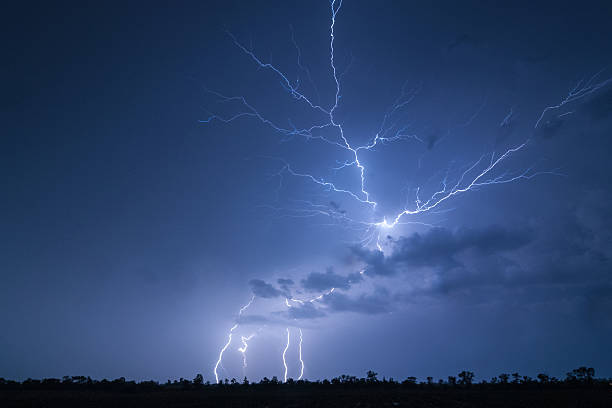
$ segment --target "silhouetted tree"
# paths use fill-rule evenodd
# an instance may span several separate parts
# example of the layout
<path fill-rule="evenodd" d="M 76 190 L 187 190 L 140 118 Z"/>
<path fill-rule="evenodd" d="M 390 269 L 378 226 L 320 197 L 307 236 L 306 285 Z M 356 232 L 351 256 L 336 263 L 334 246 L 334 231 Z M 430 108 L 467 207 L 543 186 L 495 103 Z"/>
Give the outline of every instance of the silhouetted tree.
<path fill-rule="evenodd" d="M 549 382 L 549 376 L 546 374 L 541 373 L 537 375 L 537 377 L 540 382 L 540 383 L 545 384 Z"/>
<path fill-rule="evenodd" d="M 588 368 L 583 366 L 573 370 L 571 373 L 567 373 L 567 377 L 569 381 L 573 382 L 577 381 L 585 383 L 591 383 L 595 372 L 593 368 Z"/>
<path fill-rule="evenodd" d="M 403 384 L 412 385 L 416 384 L 416 382 L 417 378 L 413 376 L 409 376 L 411 377 L 407 377 L 402 383 Z"/>
<path fill-rule="evenodd" d="M 202 374 L 200 374 L 198 373 L 194 379 L 193 382 L 195 385 L 202 385 L 204 381 L 203 378 Z"/>
<path fill-rule="evenodd" d="M 466 371 L 464 370 L 457 375 L 460 379 L 460 384 L 464 385 L 468 385 L 472 384 L 474 376 L 474 372 Z"/>
<path fill-rule="evenodd" d="M 370 369 L 367 373 L 367 381 L 371 383 L 374 383 L 378 381 L 377 376 L 379 374 L 371 370 Z"/>

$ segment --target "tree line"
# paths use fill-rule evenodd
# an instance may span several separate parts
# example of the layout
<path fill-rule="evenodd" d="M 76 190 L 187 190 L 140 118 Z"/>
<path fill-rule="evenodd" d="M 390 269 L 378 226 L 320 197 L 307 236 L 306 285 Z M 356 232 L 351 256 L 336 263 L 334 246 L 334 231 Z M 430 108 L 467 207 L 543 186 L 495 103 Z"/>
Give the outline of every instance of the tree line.
<path fill-rule="evenodd" d="M 595 378 L 595 369 L 588 367 L 579 367 L 567 373 L 565 378 L 561 379 L 545 374 L 539 374 L 534 378 L 516 373 L 503 373 L 488 380 L 474 381 L 475 375 L 472 371 L 462 371 L 455 376 L 449 376 L 445 379 L 436 380 L 432 377 L 426 377 L 425 381 L 417 381 L 417 377 L 411 376 L 401 381 L 385 377 L 379 378 L 377 373 L 371 370 L 367 372 L 365 377 L 343 375 L 333 378 L 314 381 L 289 379 L 285 382 L 281 381 L 275 376 L 271 378 L 265 377 L 258 382 L 251 382 L 245 377 L 241 382 L 234 378 L 221 380 L 217 383 L 205 382 L 202 374 L 197 374 L 193 380 L 183 378 L 163 383 L 155 381 L 129 381 L 122 377 L 112 380 L 97 380 L 83 376 L 65 376 L 61 378 L 27 379 L 22 382 L 0 378 L 0 390 L 16 389 L 25 390 L 37 389 L 106 390 L 173 390 L 196 389 L 215 390 L 236 387 L 262 388 L 279 387 L 340 387 L 344 388 L 355 387 L 409 387 L 427 389 L 444 389 L 473 387 L 487 389 L 513 387 L 527 388 L 525 387 L 541 388 L 612 387 L 612 379 Z"/>

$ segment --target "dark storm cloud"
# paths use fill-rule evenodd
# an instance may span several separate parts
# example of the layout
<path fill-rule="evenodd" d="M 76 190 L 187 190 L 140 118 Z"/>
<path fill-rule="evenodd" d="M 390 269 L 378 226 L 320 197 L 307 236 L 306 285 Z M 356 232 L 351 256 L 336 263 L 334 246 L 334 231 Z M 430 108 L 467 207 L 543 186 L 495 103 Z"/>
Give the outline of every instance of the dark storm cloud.
<path fill-rule="evenodd" d="M 352 273 L 345 276 L 341 275 L 335 273 L 332 268 L 328 268 L 325 273 L 316 272 L 312 272 L 304 279 L 301 282 L 303 288 L 309 291 L 321 291 L 328 290 L 332 288 L 343 289 L 349 289 L 352 284 L 360 282 L 362 280 L 362 276 L 358 273 Z"/>
<path fill-rule="evenodd" d="M 279 278 L 277 281 L 281 289 L 285 294 L 289 294 L 290 292 L 290 288 L 294 285 L 294 281 L 292 279 L 286 278 Z"/>
<path fill-rule="evenodd" d="M 528 229 L 516 230 L 508 229 L 498 226 L 491 226 L 483 229 L 464 228 L 454 231 L 443 228 L 434 228 L 424 233 L 415 233 L 407 237 L 401 237 L 393 242 L 393 253 L 386 258 L 380 251 L 354 247 L 352 252 L 366 264 L 366 275 L 393 275 L 410 267 L 438 267 L 444 269 L 450 269 L 461 265 L 456 256 L 467 251 L 474 251 L 481 256 L 501 251 L 507 251 L 519 248 L 527 244 L 532 238 L 532 234 Z"/>
<path fill-rule="evenodd" d="M 277 281 L 277 282 L 279 285 L 292 286 L 294 283 L 295 282 L 291 279 L 279 278 Z"/>
<path fill-rule="evenodd" d="M 353 312 L 363 314 L 377 314 L 391 312 L 391 298 L 389 293 L 385 289 L 380 289 L 371 294 L 363 294 L 357 297 L 350 297 L 345 294 L 336 292 L 324 297 L 323 302 L 330 312 Z"/>
<path fill-rule="evenodd" d="M 611 263 L 609 255 L 604 252 L 585 247 L 583 243 L 572 242 L 575 238 L 572 234 L 573 226 L 566 225 L 560 231 L 564 238 L 558 240 L 547 240 L 529 248 L 529 258 L 524 258 L 519 262 L 511 257 L 494 255 L 470 260 L 469 264 L 461 265 L 448 270 L 436 269 L 430 278 L 434 283 L 428 288 L 416 291 L 415 295 L 427 295 L 451 297 L 466 303 L 517 302 L 525 304 L 542 303 L 563 301 L 564 303 L 599 305 L 612 303 L 612 278 L 610 274 Z"/>
<path fill-rule="evenodd" d="M 450 298 L 465 304 L 492 303 L 535 305 L 562 303 L 582 312 L 584 317 L 600 323 L 607 320 L 602 311 L 612 308 L 612 249 L 608 243 L 612 241 L 612 218 L 603 207 L 609 200 L 609 193 L 594 192 L 583 200 L 583 204 L 535 239 L 529 239 L 530 234 L 521 240 L 521 233 L 482 233 L 474 231 L 468 234 L 455 234 L 463 239 L 434 239 L 447 243 L 436 247 L 443 252 L 442 248 L 452 253 L 463 247 L 475 247 L 474 242 L 479 242 L 487 237 L 496 237 L 491 244 L 461 256 L 462 261 L 449 266 L 449 262 L 427 263 L 432 267 L 428 276 L 430 284 L 414 288 L 409 292 L 395 295 L 393 299 L 402 302 L 413 302 L 423 296 Z M 449 244 L 449 242 L 465 242 L 466 244 Z M 428 245 L 421 245 L 420 249 L 433 247 Z M 533 225 L 541 229 L 542 225 Z"/>
<path fill-rule="evenodd" d="M 322 299 L 329 312 L 349 311 L 366 314 L 380 313 L 391 310 L 403 303 L 419 303 L 425 300 L 451 301 L 466 305 L 487 304 L 556 305 L 560 302 L 579 312 L 583 318 L 599 325 L 608 320 L 604 311 L 612 307 L 612 248 L 609 244 L 612 240 L 612 217 L 606 210 L 606 203 L 610 201 L 610 194 L 601 191 L 589 193 L 582 203 L 547 231 L 536 236 L 529 228 L 506 228 L 498 226 L 453 230 L 437 228 L 422 234 L 414 234 L 393 241 L 394 251 L 386 258 L 382 252 L 353 247 L 353 253 L 366 264 L 366 273 L 371 276 L 391 276 L 404 273 L 413 286 L 407 290 L 401 286 L 392 292 L 380 291 L 352 298 L 337 291 Z M 541 230 L 543 225 L 531 224 L 535 230 Z"/>
<path fill-rule="evenodd" d="M 258 279 L 249 280 L 249 284 L 254 295 L 258 297 L 265 298 L 274 298 L 283 295 L 283 293 L 281 290 L 277 289 L 270 284 L 262 280 Z"/>

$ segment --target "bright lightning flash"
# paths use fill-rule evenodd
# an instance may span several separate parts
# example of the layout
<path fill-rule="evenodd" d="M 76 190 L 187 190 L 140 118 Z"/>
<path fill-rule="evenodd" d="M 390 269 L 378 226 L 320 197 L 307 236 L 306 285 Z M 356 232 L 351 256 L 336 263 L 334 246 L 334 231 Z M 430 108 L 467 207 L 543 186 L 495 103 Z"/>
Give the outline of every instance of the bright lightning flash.
<path fill-rule="evenodd" d="M 224 353 L 231 343 L 234 330 L 238 328 L 239 324 L 235 323 L 231 328 L 228 334 L 228 340 L 219 352 L 218 359 L 215 365 L 213 370 L 215 377 L 216 383 L 219 383 L 218 368 L 221 364 Z M 255 298 L 254 294 L 247 304 L 240 308 L 238 315 L 239 318 L 245 310 L 250 307 L 253 302 Z M 243 354 L 244 357 L 244 351 Z M 246 352 L 246 347 L 245 350 Z"/>
<path fill-rule="evenodd" d="M 301 380 L 303 378 L 304 370 L 304 362 L 302 356 L 302 351 L 303 335 L 301 327 L 299 330 L 300 335 L 299 348 L 299 358 L 301 366 L 300 370 L 300 374 L 298 378 L 298 380 Z"/>
<path fill-rule="evenodd" d="M 242 354 L 243 362 L 243 368 L 247 368 L 246 352 L 248 347 L 248 343 L 247 342 L 252 339 L 255 335 L 256 334 L 251 334 L 251 335 L 244 337 L 246 336 L 241 336 L 241 341 L 243 345 L 243 346 L 238 348 L 238 351 Z"/>
<path fill-rule="evenodd" d="M 329 50 L 329 63 L 335 88 L 333 103 L 329 109 L 314 101 L 299 90 L 299 81 L 294 85 L 280 69 L 270 63 L 265 63 L 251 50 L 247 48 L 232 34 L 228 33 L 235 45 L 249 57 L 260 68 L 272 71 L 279 79 L 282 85 L 294 99 L 302 102 L 316 113 L 322 114 L 325 119 L 300 129 L 294 127 L 286 128 L 278 125 L 266 118 L 242 96 L 226 96 L 210 90 L 224 102 L 238 101 L 246 110 L 229 117 L 224 117 L 214 114 L 202 121 L 207 123 L 216 120 L 228 123 L 243 117 L 253 117 L 286 137 L 300 136 L 310 140 L 318 140 L 332 146 L 349 152 L 352 157 L 351 161 L 343 161 L 335 170 L 355 167 L 359 176 L 360 187 L 359 191 L 352 191 L 322 178 L 295 170 L 291 165 L 283 160 L 283 165 L 277 175 L 281 176 L 285 173 L 308 180 L 321 186 L 325 190 L 343 194 L 374 210 L 378 205 L 366 187 L 366 167 L 359 155 L 362 151 L 373 151 L 378 145 L 411 139 L 422 143 L 421 138 L 413 134 L 406 133 L 407 126 L 397 126 L 392 116 L 413 101 L 419 89 L 407 92 L 403 86 L 400 95 L 383 117 L 379 129 L 370 142 L 364 145 L 353 145 L 346 134 L 343 125 L 337 119 L 335 115 L 342 97 L 340 77 L 335 62 L 335 48 L 334 50 L 336 18 L 342 6 L 342 0 L 332 0 Z M 380 230 L 394 228 L 403 217 L 430 212 L 453 197 L 485 186 L 502 184 L 529 179 L 541 174 L 559 174 L 554 171 L 544 172 L 534 172 L 531 168 L 515 173 L 498 171 L 504 161 L 527 146 L 528 140 L 497 155 L 493 153 L 488 157 L 482 156 L 463 173 L 452 187 L 447 186 L 445 179 L 441 190 L 434 193 L 426 201 L 421 201 L 417 194 L 414 208 L 406 207 L 393 216 L 377 222 L 355 221 L 344 216 L 338 217 L 330 211 L 318 208 L 305 211 L 295 216 L 308 216 L 325 215 L 332 216 L 363 225 L 368 231 L 377 230 L 374 235 L 378 249 L 382 250 L 380 243 Z M 596 83 L 599 73 L 588 81 L 580 82 L 560 104 L 545 108 L 536 124 L 536 128 L 546 112 L 593 93 L 609 83 L 612 79 Z M 336 140 L 314 133 L 323 129 L 334 129 L 338 132 Z"/>
<path fill-rule="evenodd" d="M 253 62 L 260 68 L 271 71 L 278 79 L 290 96 L 320 117 L 305 127 L 297 128 L 289 121 L 289 127 L 282 126 L 265 117 L 243 96 L 227 96 L 215 91 L 208 91 L 223 102 L 236 103 L 242 106 L 242 110 L 229 116 L 213 114 L 199 122 L 208 123 L 215 121 L 229 123 L 246 117 L 256 120 L 283 136 L 284 140 L 299 137 L 320 142 L 331 148 L 348 152 L 351 160 L 339 161 L 334 171 L 354 168 L 359 178 L 359 189 L 354 191 L 317 176 L 299 171 L 283 159 L 277 159 L 284 163 L 276 175 L 281 179 L 280 187 L 285 173 L 298 178 L 302 178 L 319 186 L 324 190 L 346 196 L 374 211 L 379 206 L 366 187 L 366 166 L 359 154 L 365 151 L 373 151 L 380 145 L 409 140 L 423 144 L 423 139 L 412 132 L 408 132 L 409 126 L 398 124 L 396 115 L 413 101 L 420 88 L 408 91 L 403 86 L 399 96 L 385 114 L 378 129 L 369 142 L 363 145 L 352 144 L 342 124 L 335 115 L 342 97 L 340 77 L 335 62 L 335 39 L 336 18 L 342 6 L 342 0 L 331 0 L 331 16 L 329 48 L 329 65 L 334 85 L 333 103 L 328 107 L 303 93 L 300 89 L 299 77 L 294 85 L 281 70 L 272 64 L 263 62 L 252 50 L 246 47 L 232 34 L 228 33 L 234 43 Z M 308 208 L 291 210 L 290 216 L 301 217 L 327 216 L 338 222 L 349 223 L 365 231 L 367 237 L 361 240 L 362 246 L 375 242 L 378 249 L 382 252 L 381 237 L 382 232 L 407 223 L 421 223 L 416 221 L 402 221 L 404 217 L 416 216 L 420 214 L 441 212 L 439 207 L 459 195 L 488 186 L 499 185 L 526 180 L 544 174 L 561 175 L 555 171 L 533 171 L 533 167 L 513 172 L 502 169 L 508 159 L 526 148 L 532 138 L 528 137 L 524 142 L 501 152 L 495 152 L 482 156 L 474 162 L 452 182 L 447 182 L 448 175 L 442 181 L 442 186 L 427 198 L 421 199 L 417 187 L 414 205 L 406 205 L 394 215 L 375 222 L 353 219 L 331 207 L 307 201 L 300 201 Z M 587 97 L 612 83 L 612 78 L 599 81 L 600 71 L 588 80 L 580 81 L 561 102 L 544 108 L 533 127 L 538 128 L 548 112 L 564 108 L 570 103 Z M 302 304 L 315 302 L 332 293 L 333 289 L 314 298 L 305 300 L 285 298 L 286 307 L 292 307 L 291 302 Z M 223 354 L 231 342 L 233 331 L 237 328 L 238 323 L 230 329 L 227 342 L 221 350 L 214 369 L 215 377 L 218 382 L 217 368 L 221 363 Z M 284 369 L 284 381 L 288 380 L 286 355 L 290 342 L 290 331 L 287 327 L 287 342 L 282 354 Z M 301 350 L 302 342 L 302 332 L 300 328 L 299 356 L 301 365 L 300 380 L 303 376 L 304 366 Z M 247 342 L 251 337 L 242 337 L 243 347 L 239 349 L 243 355 L 245 368 Z M 292 41 L 298 52 L 298 66 L 305 71 L 301 61 L 301 54 L 292 32 Z M 468 126 L 484 108 L 486 100 L 479 109 L 462 127 Z M 509 113 L 502 121 L 500 126 L 507 126 L 514 112 L 512 108 Z M 336 136 L 322 136 L 321 131 L 334 131 Z M 251 305 L 252 300 L 240 310 L 239 315 Z M 285 210 L 280 208 L 268 207 L 275 211 Z M 308 79 L 315 86 L 308 70 Z M 573 112 L 568 111 L 559 116 L 568 115 Z"/>
<path fill-rule="evenodd" d="M 284 382 L 288 381 L 287 380 L 288 368 L 286 361 L 286 354 L 290 344 L 290 333 L 289 328 L 286 328 L 287 338 L 287 342 L 282 354 L 282 358 L 284 367 Z"/>

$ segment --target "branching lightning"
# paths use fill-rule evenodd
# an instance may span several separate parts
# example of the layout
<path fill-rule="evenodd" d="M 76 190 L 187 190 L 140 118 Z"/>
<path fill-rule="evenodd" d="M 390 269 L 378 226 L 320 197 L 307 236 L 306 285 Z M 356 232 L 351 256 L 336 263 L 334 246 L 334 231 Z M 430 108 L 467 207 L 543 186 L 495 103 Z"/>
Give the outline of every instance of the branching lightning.
<path fill-rule="evenodd" d="M 253 117 L 287 137 L 300 136 L 310 139 L 316 139 L 349 152 L 353 158 L 349 161 L 341 161 L 334 171 L 355 167 L 358 171 L 360 188 L 358 192 L 344 188 L 329 180 L 296 170 L 286 160 L 280 159 L 282 166 L 276 175 L 282 177 L 283 172 L 295 177 L 305 179 L 320 186 L 325 190 L 345 195 L 375 210 L 379 203 L 374 200 L 366 187 L 367 168 L 359 156 L 361 152 L 374 150 L 377 145 L 411 139 L 420 142 L 424 141 L 416 134 L 408 133 L 406 126 L 399 127 L 389 123 L 394 115 L 414 100 L 421 87 L 406 91 L 406 83 L 402 88 L 399 96 L 385 114 L 377 132 L 368 144 L 355 146 L 350 143 L 343 126 L 334 116 L 342 98 L 341 85 L 335 61 L 335 35 L 336 18 L 342 6 L 342 0 L 332 0 L 331 5 L 331 16 L 329 50 L 329 62 L 335 88 L 333 105 L 329 108 L 314 102 L 298 89 L 299 81 L 293 84 L 283 72 L 271 63 L 264 63 L 255 53 L 244 46 L 232 33 L 228 34 L 236 46 L 261 68 L 270 70 L 279 78 L 281 83 L 293 98 L 303 102 L 310 108 L 328 118 L 305 128 L 284 128 L 275 124 L 264 116 L 242 96 L 229 97 L 214 91 L 209 91 L 225 102 L 239 101 L 247 110 L 226 118 L 213 114 L 201 122 L 216 120 L 228 123 L 242 117 Z M 424 201 L 417 196 L 412 208 L 405 207 L 397 213 L 376 222 L 368 222 L 352 219 L 344 215 L 340 217 L 327 209 L 315 208 L 296 210 L 291 216 L 299 217 L 330 216 L 355 224 L 359 224 L 373 233 L 372 227 L 378 230 L 373 236 L 380 250 L 380 230 L 394 228 L 404 216 L 411 216 L 431 211 L 455 196 L 487 186 L 526 180 L 545 174 L 560 174 L 555 171 L 533 171 L 531 167 L 523 171 L 512 173 L 505 170 L 499 174 L 498 170 L 506 159 L 524 149 L 528 145 L 528 140 L 497 155 L 494 151 L 488 156 L 482 156 L 461 174 L 454 185 L 448 186 L 445 178 L 442 189 L 437 191 Z M 547 112 L 593 93 L 607 85 L 612 79 L 596 82 L 600 72 L 587 81 L 580 81 L 561 103 L 545 108 L 536 123 L 537 128 Z M 339 138 L 335 140 L 314 133 L 325 128 L 336 129 Z M 486 103 L 486 99 L 473 116 L 464 125 L 469 125 L 481 111 Z M 505 125 L 513 114 L 512 109 L 500 125 Z M 301 55 L 298 48 L 298 65 L 304 70 L 300 60 Z M 364 243 L 373 241 L 371 237 L 364 239 Z M 292 43 L 296 44 L 292 33 Z"/>
<path fill-rule="evenodd" d="M 242 347 L 239 347 L 238 350 L 242 355 L 243 361 L 243 369 L 246 369 L 247 366 L 246 353 L 248 347 L 248 343 L 247 342 L 252 339 L 255 335 L 256 334 L 251 334 L 251 335 L 244 337 L 246 336 L 241 336 Z"/>
<path fill-rule="evenodd" d="M 342 0 L 331 0 L 331 18 L 329 28 L 329 66 L 334 85 L 334 96 L 331 106 L 321 103 L 319 93 L 309 71 L 302 62 L 302 56 L 291 28 L 291 40 L 297 52 L 297 64 L 300 70 L 305 73 L 316 94 L 315 98 L 308 96 L 300 87 L 300 79 L 292 82 L 288 75 L 271 63 L 264 62 L 253 50 L 245 47 L 231 31 L 227 33 L 236 47 L 245 54 L 259 68 L 272 72 L 286 92 L 303 106 L 319 118 L 308 126 L 297 128 L 289 120 L 289 126 L 282 126 L 265 116 L 243 96 L 228 96 L 216 91 L 206 90 L 221 102 L 240 106 L 240 111 L 230 115 L 211 114 L 199 122 L 208 123 L 215 121 L 229 123 L 245 118 L 254 119 L 281 135 L 284 141 L 300 136 L 306 140 L 320 142 L 332 149 L 338 149 L 349 156 L 350 160 L 338 160 L 334 172 L 356 169 L 359 187 L 354 189 L 347 188 L 338 183 L 300 170 L 281 158 L 273 158 L 281 163 L 280 169 L 272 176 L 280 177 L 279 190 L 285 174 L 311 182 L 325 191 L 341 194 L 368 208 L 373 214 L 379 205 L 367 188 L 366 179 L 368 172 L 360 154 L 366 151 L 374 151 L 380 145 L 405 141 L 426 143 L 410 126 L 397 123 L 396 115 L 414 101 L 420 90 L 420 86 L 410 89 L 404 84 L 398 97 L 386 111 L 376 133 L 363 145 L 352 144 L 342 124 L 336 116 L 342 97 L 341 76 L 338 72 L 335 55 L 336 19 L 342 7 Z M 438 189 L 426 198 L 420 197 L 421 189 L 416 188 L 416 196 L 411 204 L 406 203 L 402 209 L 375 222 L 351 218 L 337 208 L 304 200 L 295 201 L 301 208 L 291 210 L 270 206 L 264 207 L 287 216 L 300 218 L 324 216 L 366 232 L 360 242 L 364 245 L 375 245 L 382 252 L 381 236 L 384 232 L 397 226 L 412 223 L 430 225 L 410 219 L 420 214 L 447 211 L 440 208 L 455 197 L 487 186 L 500 185 L 526 180 L 542 175 L 561 175 L 557 170 L 535 171 L 533 167 L 517 171 L 504 170 L 505 164 L 509 159 L 525 150 L 532 140 L 529 136 L 525 141 L 508 149 L 480 156 L 455 177 L 444 176 Z M 580 80 L 561 102 L 544 108 L 534 125 L 534 129 L 539 128 L 549 112 L 564 108 L 573 102 L 587 97 L 612 83 L 612 78 L 600 80 L 601 71 L 586 80 Z M 310 299 L 285 298 L 285 304 L 290 309 L 294 303 L 302 305 L 316 302 L 333 293 L 335 288 Z M 222 360 L 223 354 L 232 341 L 232 334 L 239 324 L 235 324 L 228 333 L 228 340 L 221 350 L 214 369 L 215 379 L 219 381 L 217 370 Z M 288 371 L 286 356 L 290 343 L 290 330 L 286 327 L 287 341 L 282 354 L 285 383 Z M 481 113 L 487 103 L 487 98 L 471 117 L 457 127 L 468 127 Z M 241 338 L 243 346 L 238 349 L 243 355 L 243 369 L 246 368 L 246 352 L 251 336 Z M 301 365 L 299 379 L 304 376 L 304 362 L 302 356 L 303 335 L 300 327 L 299 360 Z M 500 127 L 509 126 L 514 114 L 514 106 L 500 123 Z M 238 317 L 252 304 L 254 296 L 249 303 L 240 309 Z M 574 113 L 567 110 L 556 117 L 562 117 Z M 335 136 L 324 135 L 323 131 L 333 132 Z"/>
<path fill-rule="evenodd" d="M 301 304 L 309 303 L 313 303 L 324 298 L 324 297 L 329 295 L 335 291 L 334 287 L 331 288 L 331 289 L 315 297 L 308 299 L 304 300 L 295 298 L 286 298 L 285 301 L 287 307 L 292 307 L 289 301 Z"/>
<path fill-rule="evenodd" d="M 578 82 L 575 87 L 571 89 L 567 95 L 560 103 L 546 107 L 542 112 L 535 124 L 534 128 L 538 128 L 538 127 L 548 112 L 554 110 L 559 109 L 570 103 L 588 96 L 596 92 L 611 83 L 612 83 L 612 77 L 598 82 L 597 81 L 603 70 L 601 70 L 587 80 L 583 79 Z M 572 113 L 573 112 L 569 112 L 565 114 Z"/>
<path fill-rule="evenodd" d="M 231 343 L 234 330 L 238 328 L 240 324 L 236 323 L 230 329 L 228 335 L 228 339 L 224 346 L 221 349 L 219 353 L 218 358 L 213 370 L 215 377 L 216 384 L 219 382 L 218 368 L 221 364 L 224 352 L 225 352 Z M 255 295 L 253 295 L 248 303 L 241 307 L 237 316 L 240 317 L 245 310 L 250 307 L 253 302 L 255 298 Z M 246 350 L 246 345 L 243 353 L 243 357 Z"/>

